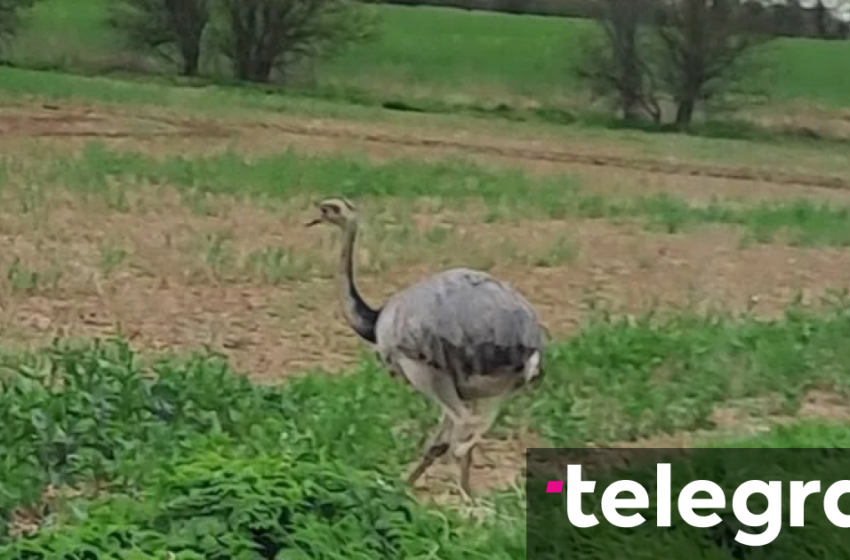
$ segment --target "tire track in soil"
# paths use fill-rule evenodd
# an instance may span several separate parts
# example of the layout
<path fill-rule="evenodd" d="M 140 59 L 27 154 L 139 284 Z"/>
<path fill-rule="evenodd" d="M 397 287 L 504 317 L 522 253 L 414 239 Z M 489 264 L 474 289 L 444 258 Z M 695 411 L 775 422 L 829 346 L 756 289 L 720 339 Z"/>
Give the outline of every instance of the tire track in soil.
<path fill-rule="evenodd" d="M 295 136 L 318 137 L 401 146 L 412 148 L 440 149 L 448 151 L 461 151 L 472 154 L 491 155 L 529 161 L 540 161 L 601 167 L 610 167 L 668 175 L 693 176 L 722 179 L 770 183 L 781 185 L 801 186 L 837 190 L 850 190 L 850 179 L 838 176 L 788 172 L 742 167 L 729 167 L 705 164 L 669 162 L 657 158 L 643 157 L 631 157 L 600 153 L 584 153 L 568 150 L 556 150 L 536 148 L 523 148 L 478 142 L 467 142 L 442 138 L 380 132 L 369 132 L 330 127 L 326 125 L 274 124 L 265 123 L 251 126 L 266 129 L 272 129 Z"/>
<path fill-rule="evenodd" d="M 745 181 L 834 190 L 850 190 L 850 179 L 841 176 L 790 172 L 759 168 L 736 167 L 697 163 L 673 162 L 651 157 L 626 156 L 600 152 L 586 153 L 568 149 L 550 149 L 501 145 L 493 142 L 456 140 L 442 137 L 369 130 L 360 123 L 348 122 L 343 126 L 322 122 L 316 123 L 250 122 L 231 127 L 223 123 L 199 119 L 179 119 L 154 115 L 124 115 L 64 109 L 56 106 L 42 106 L 42 114 L 13 114 L 0 112 L 0 131 L 5 135 L 32 137 L 104 138 L 109 139 L 173 137 L 184 137 L 219 139 L 243 135 L 253 129 L 259 129 L 297 136 L 379 144 L 451 152 L 494 156 L 524 161 L 547 162 L 639 171 L 657 174 Z M 132 129 L 132 118 L 166 126 L 165 129 L 141 131 Z"/>
<path fill-rule="evenodd" d="M 17 111 L 13 112 L 0 110 L 0 134 L 5 137 L 58 138 L 148 139 L 161 137 L 192 138 L 225 138 L 233 136 L 234 131 L 210 121 L 194 119 L 180 119 L 152 116 L 114 115 L 106 112 L 100 113 L 89 110 L 69 110 L 51 105 L 43 105 L 40 112 Z M 133 124 L 134 119 L 137 123 L 145 121 L 154 127 L 150 130 L 140 130 Z"/>

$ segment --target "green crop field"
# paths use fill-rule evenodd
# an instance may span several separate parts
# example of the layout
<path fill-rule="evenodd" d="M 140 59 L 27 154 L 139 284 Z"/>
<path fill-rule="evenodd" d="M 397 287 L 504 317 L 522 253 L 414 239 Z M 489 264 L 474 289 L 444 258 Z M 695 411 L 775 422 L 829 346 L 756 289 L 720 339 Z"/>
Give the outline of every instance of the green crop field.
<path fill-rule="evenodd" d="M 753 135 L 661 134 L 577 122 L 515 121 L 451 112 L 393 111 L 328 95 L 291 95 L 232 85 L 178 86 L 165 75 L 130 74 L 115 61 L 125 56 L 102 24 L 104 3 L 46 0 L 33 11 L 11 54 L 17 66 L 0 69 L 0 560 L 114 558 L 122 560 L 532 558 L 528 550 L 526 457 L 530 448 L 844 448 L 850 440 L 850 227 L 850 159 L 840 138 Z M 511 399 L 473 460 L 474 503 L 459 498 L 452 461 L 437 465 L 411 489 L 403 480 L 440 410 L 384 368 L 344 321 L 338 293 L 339 234 L 329 228 L 304 228 L 322 197 L 346 196 L 356 204 L 362 229 L 356 252 L 357 285 L 373 307 L 427 275 L 457 265 L 485 270 L 512 283 L 535 306 L 550 336 L 544 383 Z M 402 99 L 462 96 L 477 102 L 512 95 L 544 101 L 571 95 L 576 85 L 564 69 L 587 22 L 383 6 L 383 37 L 321 67 L 320 86 Z M 825 106 L 816 121 L 841 138 L 849 82 L 838 70 L 847 44 L 783 39 L 771 54 L 781 62 L 771 89 L 778 100 Z M 672 530 L 664 539 L 633 534 L 649 557 L 664 556 L 673 542 L 684 555 L 728 558 L 722 539 L 702 542 Z M 599 560 L 621 554 L 623 543 L 563 531 L 563 543 L 575 558 Z M 789 558 L 814 550 L 805 532 L 789 534 L 780 547 Z M 837 557 L 847 544 L 816 533 L 824 557 Z"/>

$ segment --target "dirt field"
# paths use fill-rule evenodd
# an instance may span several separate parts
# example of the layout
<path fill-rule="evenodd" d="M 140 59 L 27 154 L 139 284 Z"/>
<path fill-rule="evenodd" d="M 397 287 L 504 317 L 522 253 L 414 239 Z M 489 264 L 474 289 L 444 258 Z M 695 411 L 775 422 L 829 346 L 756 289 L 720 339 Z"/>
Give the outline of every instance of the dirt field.
<path fill-rule="evenodd" d="M 7 346 L 39 344 L 55 336 L 125 335 L 142 348 L 174 351 L 208 347 L 228 355 L 239 368 L 265 383 L 317 366 L 337 370 L 354 363 L 365 348 L 343 322 L 335 294 L 336 241 L 333 232 L 302 227 L 313 214 L 310 200 L 268 206 L 219 196 L 205 201 L 202 214 L 187 206 L 167 184 L 133 193 L 124 211 L 58 189 L 39 201 L 39 212 L 19 212 L 11 194 L 27 186 L 28 178 L 11 168 L 0 223 L 0 253 L 5 275 L 0 280 L 0 326 Z M 592 304 L 631 314 L 655 305 L 756 311 L 766 316 L 778 311 L 798 292 L 810 300 L 850 282 L 850 253 L 838 247 L 793 247 L 783 243 L 742 245 L 738 228 L 712 224 L 687 233 L 654 233 L 636 224 L 587 219 L 540 220 L 519 216 L 512 220 L 487 222 L 483 208 L 388 201 L 388 209 L 367 203 L 364 220 L 388 210 L 391 223 L 363 234 L 357 255 L 360 287 L 374 305 L 408 284 L 451 264 L 486 268 L 515 284 L 537 306 L 554 338 L 564 339 L 579 326 Z M 798 197 L 845 204 L 850 200 L 850 184 L 845 177 L 803 169 L 743 167 L 644 156 L 625 143 L 608 146 L 529 141 L 489 136 L 475 129 L 446 132 L 377 124 L 329 122 L 276 115 L 259 122 L 190 119 L 148 110 L 30 105 L 0 109 L 0 131 L 4 153 L 39 159 L 53 153 L 78 153 L 89 141 L 154 156 L 215 154 L 231 148 L 248 158 L 291 148 L 306 154 L 357 152 L 377 161 L 405 158 L 428 160 L 463 157 L 495 169 L 520 168 L 533 175 L 573 174 L 592 192 L 612 197 L 651 192 L 672 192 L 697 205 L 716 198 L 739 205 Z M 477 485 L 500 485 L 516 474 L 527 441 L 491 442 Z M 270 282 L 267 267 L 253 276 L 235 264 L 283 244 L 291 250 L 287 266 Z M 718 425 L 725 430 L 757 430 L 734 407 L 718 411 Z M 808 415 L 843 416 L 846 410 L 822 395 L 813 395 L 806 410 Z M 393 216 L 411 218 L 416 230 L 402 235 L 392 225 Z M 694 434 L 662 439 L 652 444 L 685 445 Z M 439 239 L 413 243 L 410 237 L 426 237 L 439 230 Z M 434 477 L 453 476 L 445 468 Z"/>
<path fill-rule="evenodd" d="M 178 348 L 208 345 L 229 354 L 241 368 L 265 380 L 313 366 L 340 367 L 356 359 L 359 343 L 349 332 L 336 307 L 323 304 L 334 299 L 333 265 L 336 252 L 330 232 L 304 229 L 301 224 L 311 216 L 308 204 L 285 214 L 245 202 L 215 200 L 216 215 L 200 216 L 161 193 L 138 193 L 137 206 L 145 206 L 145 197 L 154 196 L 161 208 L 155 213 L 118 213 L 65 195 L 49 201 L 50 215 L 33 230 L 31 218 L 6 211 L 2 221 L 2 254 L 48 265 L 53 255 L 62 279 L 38 294 L 6 291 L 3 300 L 3 329 L 20 342 L 61 333 L 72 335 L 104 334 L 120 330 L 148 348 Z M 470 211 L 416 209 L 416 224 L 423 231 L 435 224 L 445 224 L 459 264 L 468 258 L 508 279 L 529 295 L 556 337 L 568 336 L 582 318 L 587 297 L 602 298 L 614 309 L 634 312 L 651 304 L 716 306 L 769 313 L 785 304 L 799 289 L 814 297 L 828 288 L 846 285 L 850 274 L 850 254 L 837 248 L 804 248 L 775 245 L 741 247 L 735 229 L 719 225 L 702 228 L 699 234 L 655 234 L 633 224 L 618 225 L 596 220 L 520 221 L 516 223 L 483 223 Z M 629 156 L 621 145 L 597 155 L 570 145 L 542 147 L 509 140 L 487 141 L 468 132 L 466 140 L 402 133 L 377 126 L 277 118 L 262 126 L 184 119 L 75 107 L 30 107 L 0 111 L 0 127 L 5 149 L 32 148 L 33 139 L 63 150 L 79 150 L 85 141 L 96 138 L 125 149 L 164 154 L 203 154 L 234 146 L 249 156 L 290 147 L 300 151 L 365 151 L 373 158 L 466 156 L 497 165 L 519 166 L 532 173 L 568 172 L 577 174 L 593 189 L 606 193 L 627 193 L 626 177 L 637 186 L 679 193 L 695 201 L 711 197 L 744 200 L 799 196 L 842 202 L 850 199 L 843 180 L 807 173 L 774 172 L 655 161 Z M 199 234 L 226 230 L 238 255 L 285 241 L 322 265 L 324 274 L 274 286 L 256 282 L 216 278 L 188 247 Z M 390 254 L 380 255 L 363 239 L 359 250 L 361 288 L 375 304 L 409 283 L 439 268 L 443 244 L 420 249 L 416 258 L 393 263 L 393 255 L 402 248 L 390 240 L 382 243 Z M 540 268 L 504 258 L 506 244 L 522 245 L 523 250 L 543 249 L 560 235 L 567 235 L 576 246 L 570 262 Z M 98 264 L 99 247 L 118 239 L 129 255 L 124 265 L 106 278 Z"/>

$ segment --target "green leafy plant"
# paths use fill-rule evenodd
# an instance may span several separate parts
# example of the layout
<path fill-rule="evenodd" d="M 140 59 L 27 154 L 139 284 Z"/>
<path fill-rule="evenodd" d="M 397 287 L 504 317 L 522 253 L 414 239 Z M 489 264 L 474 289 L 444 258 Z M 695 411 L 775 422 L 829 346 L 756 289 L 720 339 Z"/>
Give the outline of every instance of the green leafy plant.
<path fill-rule="evenodd" d="M 210 450 L 203 449 L 153 476 L 147 489 L 136 497 L 117 495 L 77 505 L 76 518 L 0 549 L 0 559 L 25 558 L 35 560 L 56 558 L 63 553 L 67 559 L 85 551 L 121 558 L 132 558 L 131 552 L 141 558 L 155 558 L 158 551 L 168 550 L 175 558 L 223 560 L 231 558 L 250 559 L 302 558 L 327 559 L 343 557 L 369 559 L 423 558 L 439 551 L 441 558 L 465 558 L 474 551 L 463 543 L 457 530 L 443 516 L 419 504 L 398 482 L 391 483 L 371 472 L 348 467 L 342 461 L 325 458 L 321 454 L 276 452 L 244 455 L 237 446 L 229 445 Z"/>

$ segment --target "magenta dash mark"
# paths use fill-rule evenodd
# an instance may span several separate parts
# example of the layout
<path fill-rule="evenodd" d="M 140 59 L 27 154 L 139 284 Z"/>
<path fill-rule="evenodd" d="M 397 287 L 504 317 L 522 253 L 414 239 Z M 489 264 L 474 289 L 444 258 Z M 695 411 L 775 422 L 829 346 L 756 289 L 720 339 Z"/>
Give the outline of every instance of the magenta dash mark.
<path fill-rule="evenodd" d="M 563 481 L 548 481 L 547 486 L 546 493 L 561 493 L 563 488 Z"/>

